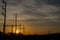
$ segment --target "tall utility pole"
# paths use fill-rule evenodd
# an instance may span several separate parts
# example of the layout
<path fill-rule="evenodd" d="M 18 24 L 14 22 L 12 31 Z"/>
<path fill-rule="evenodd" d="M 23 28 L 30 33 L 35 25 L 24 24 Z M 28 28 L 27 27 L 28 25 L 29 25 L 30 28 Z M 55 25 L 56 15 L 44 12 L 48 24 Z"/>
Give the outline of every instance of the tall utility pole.
<path fill-rule="evenodd" d="M 2 0 L 2 15 L 4 15 L 4 23 L 3 27 L 4 25 L 3 30 L 4 34 L 5 33 L 5 29 L 6 25 L 5 27 L 6 23 L 6 6 L 7 4 L 5 0 Z"/>
<path fill-rule="evenodd" d="M 16 32 L 16 31 L 20 31 L 20 34 L 22 31 L 24 35 L 25 32 L 25 29 L 24 25 L 22 26 L 21 22 L 19 26 L 17 23 L 17 12 L 15 15 L 15 34 Z M 21 30 L 18 30 L 19 29 Z"/>
<path fill-rule="evenodd" d="M 15 34 L 17 30 L 17 12 L 15 15 Z"/>

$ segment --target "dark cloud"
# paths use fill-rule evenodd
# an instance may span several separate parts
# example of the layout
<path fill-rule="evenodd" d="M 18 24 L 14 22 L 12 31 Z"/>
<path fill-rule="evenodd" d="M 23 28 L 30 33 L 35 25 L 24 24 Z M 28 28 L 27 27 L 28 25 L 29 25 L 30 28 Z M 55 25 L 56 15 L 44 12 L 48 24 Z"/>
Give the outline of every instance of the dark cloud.
<path fill-rule="evenodd" d="M 51 5 L 60 6 L 60 0 L 49 0 L 47 3 Z"/>
<path fill-rule="evenodd" d="M 60 6 L 60 0 L 36 0 L 36 1 L 40 6 L 41 2 L 43 4 L 44 3 L 50 5 Z"/>

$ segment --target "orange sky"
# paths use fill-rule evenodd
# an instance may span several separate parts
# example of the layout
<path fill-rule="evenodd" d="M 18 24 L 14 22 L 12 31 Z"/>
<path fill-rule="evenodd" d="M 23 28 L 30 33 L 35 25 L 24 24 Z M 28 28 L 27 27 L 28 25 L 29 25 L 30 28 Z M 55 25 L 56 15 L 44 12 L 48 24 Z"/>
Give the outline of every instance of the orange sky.
<path fill-rule="evenodd" d="M 48 27 L 50 28 L 46 27 L 38 27 L 40 28 L 35 27 L 35 28 L 31 26 L 25 25 L 25 31 L 24 29 L 25 33 L 23 34 L 28 34 L 26 35 L 33 34 L 39 34 L 37 35 L 42 34 L 48 34 L 49 32 L 52 33 L 59 33 L 60 31 L 59 32 L 60 28 L 59 30 L 60 26 L 59 28 L 55 27 Z M 11 28 L 9 26 L 6 30 L 6 32 L 11 32 Z M 13 33 L 15 33 L 15 28 L 13 28 Z M 18 30 L 19 31 L 20 33 L 20 30 Z M 23 29 L 22 31 L 23 33 Z"/>

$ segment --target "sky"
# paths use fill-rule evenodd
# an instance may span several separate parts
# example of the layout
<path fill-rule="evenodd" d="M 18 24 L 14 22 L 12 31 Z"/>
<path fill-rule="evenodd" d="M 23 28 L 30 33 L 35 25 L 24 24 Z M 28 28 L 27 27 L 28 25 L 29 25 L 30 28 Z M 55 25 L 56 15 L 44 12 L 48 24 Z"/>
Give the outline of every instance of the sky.
<path fill-rule="evenodd" d="M 20 23 L 23 24 L 25 26 L 25 32 L 26 34 L 46 34 L 50 32 L 50 33 L 60 33 L 59 29 L 60 30 L 60 0 L 6 0 L 7 3 L 7 19 L 6 20 L 10 20 L 9 22 L 8 21 L 6 23 L 8 25 L 8 24 L 11 25 L 14 24 L 14 21 L 13 21 L 15 16 L 14 16 L 15 13 L 17 13 L 18 16 L 18 20 L 20 20 L 20 21 L 18 21 L 18 24 L 20 24 Z M 2 25 L 3 25 L 3 15 L 1 14 L 2 12 L 1 11 L 2 11 L 2 8 L 1 8 L 2 3 L 1 4 L 2 0 L 0 0 L 0 24 L 1 25 L 0 28 L 2 30 L 3 27 Z M 11 20 L 12 20 L 12 21 Z M 8 30 L 8 29 L 7 30 Z"/>

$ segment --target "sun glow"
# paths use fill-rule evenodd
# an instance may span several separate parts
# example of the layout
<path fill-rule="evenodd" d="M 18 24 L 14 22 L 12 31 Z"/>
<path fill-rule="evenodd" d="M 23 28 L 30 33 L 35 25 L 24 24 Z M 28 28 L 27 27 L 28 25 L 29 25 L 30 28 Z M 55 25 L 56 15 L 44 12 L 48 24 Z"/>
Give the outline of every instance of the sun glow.
<path fill-rule="evenodd" d="M 16 33 L 18 34 L 19 32 L 17 29 Z"/>

